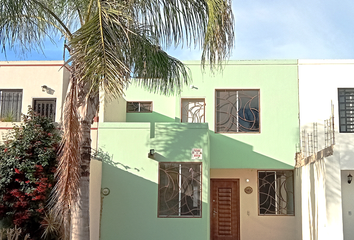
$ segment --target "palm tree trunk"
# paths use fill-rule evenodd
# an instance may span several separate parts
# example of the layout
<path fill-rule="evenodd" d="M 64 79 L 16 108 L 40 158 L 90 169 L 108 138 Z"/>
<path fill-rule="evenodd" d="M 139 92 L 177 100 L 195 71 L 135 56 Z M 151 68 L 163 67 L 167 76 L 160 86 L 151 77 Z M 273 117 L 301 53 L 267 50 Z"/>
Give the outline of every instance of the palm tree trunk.
<path fill-rule="evenodd" d="M 91 141 L 90 132 L 91 122 L 84 120 L 80 122 L 80 128 L 82 136 L 80 149 L 81 155 L 81 175 L 79 188 L 79 197 L 77 202 L 72 206 L 71 211 L 71 240 L 90 240 L 90 230 L 89 225 L 90 221 L 89 210 L 89 185 L 90 169 L 91 147 Z"/>
<path fill-rule="evenodd" d="M 89 184 L 90 172 L 91 150 L 91 125 L 95 116 L 98 111 L 99 103 L 99 93 L 90 95 L 88 90 L 90 86 L 87 83 L 79 82 L 78 105 L 78 111 L 80 122 L 80 156 L 81 158 L 79 192 L 78 200 L 71 206 L 71 223 L 70 240 L 90 240 L 90 229 L 89 225 L 90 221 L 89 206 Z"/>

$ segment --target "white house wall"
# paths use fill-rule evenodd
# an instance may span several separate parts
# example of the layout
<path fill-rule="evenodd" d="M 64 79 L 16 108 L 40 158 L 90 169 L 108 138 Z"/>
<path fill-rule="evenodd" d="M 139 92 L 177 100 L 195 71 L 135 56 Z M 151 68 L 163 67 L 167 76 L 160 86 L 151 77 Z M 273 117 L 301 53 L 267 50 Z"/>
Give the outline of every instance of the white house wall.
<path fill-rule="evenodd" d="M 346 133 L 339 133 L 338 125 L 339 121 L 338 112 L 338 88 L 354 88 L 354 60 L 299 60 L 299 84 L 300 118 L 300 129 L 306 129 L 310 132 L 315 121 L 318 125 L 318 150 L 324 149 L 324 120 L 329 118 L 331 114 L 331 103 L 332 101 L 334 106 L 335 140 L 336 146 L 340 146 L 340 157 L 341 169 L 354 169 L 354 162 L 351 157 L 354 157 L 354 134 Z"/>
<path fill-rule="evenodd" d="M 354 205 L 352 206 L 349 199 L 353 195 L 354 191 L 347 186 L 346 180 L 342 170 L 354 170 L 354 150 L 353 146 L 354 134 L 348 133 L 339 133 L 338 100 L 338 88 L 354 88 L 354 60 L 299 60 L 298 66 L 299 78 L 299 92 L 300 126 L 301 130 L 306 130 L 306 134 L 313 134 L 313 123 L 317 123 L 318 135 L 318 150 L 325 149 L 325 141 L 324 120 L 330 118 L 331 114 L 331 103 L 333 103 L 335 142 L 333 155 L 324 158 L 299 169 L 302 177 L 302 213 L 303 239 L 315 240 L 320 239 L 352 239 L 353 231 L 348 225 L 353 217 L 347 213 L 354 211 Z"/>

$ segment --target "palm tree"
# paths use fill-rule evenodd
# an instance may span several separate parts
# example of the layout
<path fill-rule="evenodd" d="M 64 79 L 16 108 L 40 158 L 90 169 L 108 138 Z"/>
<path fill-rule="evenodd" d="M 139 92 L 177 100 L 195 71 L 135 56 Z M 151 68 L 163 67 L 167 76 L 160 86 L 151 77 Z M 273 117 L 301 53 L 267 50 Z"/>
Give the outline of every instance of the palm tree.
<path fill-rule="evenodd" d="M 89 239 L 89 168 L 91 152 L 90 126 L 99 106 L 99 91 L 110 97 L 118 97 L 124 95 L 124 89 L 133 81 L 153 92 L 165 94 L 178 93 L 182 86 L 190 81 L 188 70 L 182 62 L 168 55 L 163 49 L 176 46 L 193 47 L 200 47 L 202 51 L 201 62 L 204 68 L 206 60 L 212 69 L 218 69 L 224 59 L 229 57 L 234 42 L 233 19 L 230 0 L 32 0 L 0 0 L 0 42 L 4 50 L 20 46 L 23 51 L 34 49 L 41 51 L 45 38 L 54 39 L 58 34 L 64 38 L 70 57 L 67 63 L 71 73 L 69 91 L 64 105 L 63 120 L 64 138 L 57 175 L 58 182 L 53 192 L 52 207 L 60 218 L 66 231 L 65 238 L 69 236 L 69 218 L 71 218 L 71 239 Z"/>

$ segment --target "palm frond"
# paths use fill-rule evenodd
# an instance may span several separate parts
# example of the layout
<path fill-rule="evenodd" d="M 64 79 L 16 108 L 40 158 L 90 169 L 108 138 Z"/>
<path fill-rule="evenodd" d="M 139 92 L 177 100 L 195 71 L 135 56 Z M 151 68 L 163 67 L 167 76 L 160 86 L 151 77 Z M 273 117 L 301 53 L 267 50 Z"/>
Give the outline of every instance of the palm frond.
<path fill-rule="evenodd" d="M 68 37 L 71 33 L 65 24 L 56 13 L 58 8 L 54 8 L 55 4 L 54 1 L 35 0 L 31 1 L 23 0 L 0 0 L 0 41 L 4 51 L 7 48 L 14 48 L 15 46 L 20 49 L 23 53 L 32 49 L 41 50 L 43 46 L 42 44 L 46 37 L 52 40 L 53 38 L 53 33 L 60 33 Z"/>
<path fill-rule="evenodd" d="M 57 182 L 54 186 L 50 200 L 49 206 L 57 216 L 58 220 L 62 225 L 62 227 L 64 238 L 68 238 L 70 229 L 69 221 L 70 217 L 68 215 L 70 206 L 77 201 L 80 178 L 80 166 L 81 162 L 80 153 L 80 125 L 77 110 L 78 102 L 77 104 L 78 92 L 76 76 L 73 69 L 70 85 L 70 89 L 65 102 L 64 109 L 63 130 L 64 128 L 61 147 L 59 155 L 58 164 L 56 175 Z"/>
<path fill-rule="evenodd" d="M 191 80 L 188 68 L 180 61 L 170 56 L 157 45 L 142 36 L 134 35 L 132 38 L 132 50 L 131 54 L 134 65 L 133 68 L 133 77 L 138 84 L 151 92 L 165 94 L 163 95 L 179 94 L 183 86 L 189 84 Z"/>
<path fill-rule="evenodd" d="M 130 20 L 124 5 L 121 6 L 119 11 L 111 8 L 108 2 L 102 2 L 97 13 L 83 26 L 74 34 L 70 42 L 71 56 L 69 61 L 74 62 L 79 66 L 77 75 L 81 76 L 80 81 L 84 81 L 91 86 L 88 94 L 98 94 L 100 87 L 113 96 L 121 96 L 126 85 L 128 84 L 130 76 L 130 69 L 128 59 L 130 48 L 129 38 L 127 36 L 129 31 L 126 26 Z"/>
<path fill-rule="evenodd" d="M 134 21 L 129 5 L 120 5 L 115 2 L 114 5 L 109 1 L 104 1 L 99 7 L 98 13 L 87 23 L 74 34 L 69 46 L 72 49 L 70 61 L 79 63 L 81 79 L 87 81 L 91 87 L 89 94 L 97 93 L 101 87 L 107 93 L 115 98 L 123 95 L 123 91 L 129 83 L 131 77 L 139 77 L 139 84 L 149 89 L 153 92 L 165 94 L 177 93 L 181 88 L 183 84 L 187 84 L 190 80 L 187 69 L 180 61 L 170 56 L 159 47 L 157 38 L 152 38 L 150 29 Z"/>
<path fill-rule="evenodd" d="M 149 27 L 151 35 L 156 36 L 162 47 L 168 47 L 172 45 L 177 46 L 177 45 L 190 47 L 192 46 L 201 48 L 203 53 L 201 59 L 203 67 L 207 60 L 212 70 L 217 65 L 219 66 L 223 61 L 230 56 L 234 41 L 234 20 L 230 0 L 201 0 L 197 1 L 193 0 L 135 0 L 131 6 L 134 13 L 134 18 L 143 25 Z"/>
<path fill-rule="evenodd" d="M 221 65 L 222 61 L 226 59 L 230 56 L 234 41 L 234 21 L 231 6 L 231 0 L 206 0 L 208 7 L 208 22 L 207 29 L 204 40 L 202 56 L 202 66 L 204 66 L 207 59 L 212 70 L 216 64 Z"/>
<path fill-rule="evenodd" d="M 205 31 L 208 19 L 207 8 L 207 3 L 203 0 L 198 1 L 192 0 L 135 0 L 131 7 L 134 14 L 134 18 L 142 24 L 149 27 L 151 34 L 155 36 L 159 39 L 161 46 L 166 47 L 173 45 L 175 46 L 186 43 L 187 47 L 191 46 L 191 44 L 198 45 L 202 44 L 201 37 L 205 35 Z"/>

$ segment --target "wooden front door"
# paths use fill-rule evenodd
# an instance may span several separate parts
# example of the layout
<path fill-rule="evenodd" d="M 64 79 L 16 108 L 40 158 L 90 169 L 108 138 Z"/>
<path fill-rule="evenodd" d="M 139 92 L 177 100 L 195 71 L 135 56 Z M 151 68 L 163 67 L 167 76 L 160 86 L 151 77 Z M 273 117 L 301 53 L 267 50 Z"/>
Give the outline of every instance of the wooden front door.
<path fill-rule="evenodd" d="M 211 179 L 211 208 L 210 212 L 211 220 L 211 240 L 240 240 L 240 204 L 239 179 Z"/>

